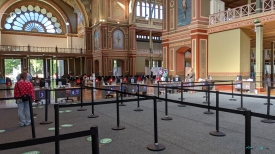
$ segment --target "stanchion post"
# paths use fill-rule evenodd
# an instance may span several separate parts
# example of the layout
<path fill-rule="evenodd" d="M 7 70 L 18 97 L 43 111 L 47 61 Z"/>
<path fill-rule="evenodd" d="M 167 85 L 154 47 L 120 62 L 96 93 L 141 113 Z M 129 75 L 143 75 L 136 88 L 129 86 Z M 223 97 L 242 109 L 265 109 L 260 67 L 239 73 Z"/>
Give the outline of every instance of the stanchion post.
<path fill-rule="evenodd" d="M 208 95 L 209 95 L 208 91 L 209 92 L 207 88 L 208 88 L 208 82 L 206 80 L 205 85 L 205 97 L 203 98 L 206 98 L 206 101 L 202 103 L 204 104 L 208 104 L 209 100 L 208 102 L 209 99 Z"/>
<path fill-rule="evenodd" d="M 243 83 L 241 81 L 241 107 L 240 107 L 236 109 L 243 111 L 241 110 L 245 110 L 247 109 L 243 107 Z"/>
<path fill-rule="evenodd" d="M 213 114 L 215 113 L 211 112 L 209 106 L 210 108 L 210 86 L 211 85 L 207 84 L 207 92 L 208 92 L 207 96 L 208 110 L 203 113 L 206 114 Z"/>
<path fill-rule="evenodd" d="M 270 96 L 269 97 L 267 92 L 267 103 L 264 103 L 264 105 L 268 105 L 268 99 L 269 99 L 269 103 L 270 105 L 274 105 L 270 102 Z M 269 87 L 268 87 L 269 88 Z M 268 90 L 269 90 L 269 89 Z"/>
<path fill-rule="evenodd" d="M 36 138 L 35 127 L 33 115 L 32 101 L 31 96 L 28 96 L 29 100 L 30 115 L 31 121 L 31 126 L 32 134 L 32 138 Z"/>
<path fill-rule="evenodd" d="M 48 121 L 48 100 L 49 102 L 48 97 L 48 89 L 45 89 L 45 121 L 40 123 L 40 124 L 45 125 L 46 124 L 50 124 L 54 122 Z"/>
<path fill-rule="evenodd" d="M 271 87 L 268 87 L 268 96 L 267 100 L 268 98 L 267 105 L 267 116 L 271 115 L 270 114 L 270 99 L 271 91 Z M 275 123 L 275 121 L 270 119 L 262 119 L 261 122 L 266 123 Z"/>
<path fill-rule="evenodd" d="M 125 106 L 127 105 L 123 104 L 122 100 L 123 101 L 123 83 L 121 83 L 121 91 L 122 93 L 120 93 L 121 99 L 121 104 L 118 105 L 120 106 Z"/>
<path fill-rule="evenodd" d="M 233 86 L 234 88 L 233 84 L 233 80 L 231 81 L 231 85 L 232 89 L 231 87 L 232 91 L 231 89 L 232 98 L 228 99 L 231 101 L 236 101 L 235 97 L 234 99 L 233 90 Z"/>
<path fill-rule="evenodd" d="M 140 100 L 139 94 L 140 96 L 139 91 L 139 84 L 137 84 L 137 100 L 138 98 L 137 103 L 137 109 L 133 110 L 136 111 L 143 111 L 143 109 L 140 109 L 140 103 L 139 105 L 140 101 L 139 98 Z"/>
<path fill-rule="evenodd" d="M 153 144 L 149 144 L 147 147 L 148 150 L 155 151 L 160 151 L 165 150 L 166 147 L 163 145 L 159 143 L 158 142 L 158 132 L 157 117 L 157 101 L 155 96 L 154 99 L 154 142 Z"/>
<path fill-rule="evenodd" d="M 251 148 L 252 150 L 251 141 L 251 112 L 250 110 L 246 110 L 244 111 L 245 119 L 245 154 L 251 154 Z"/>
<path fill-rule="evenodd" d="M 99 115 L 95 115 L 94 112 L 94 96 L 95 98 L 94 93 L 94 87 L 90 87 L 93 88 L 91 90 L 91 94 L 92 106 L 91 104 L 92 108 L 92 113 L 89 117 L 88 115 L 88 118 L 97 118 L 98 116 Z"/>
<path fill-rule="evenodd" d="M 179 98 L 181 101 L 182 103 L 184 99 L 183 96 L 183 84 L 185 83 L 181 82 L 181 98 Z M 185 107 L 187 106 L 183 104 L 179 104 L 181 105 L 178 105 L 178 107 Z"/>
<path fill-rule="evenodd" d="M 225 133 L 219 131 L 219 91 L 216 91 L 216 131 L 212 131 L 211 130 L 210 135 L 221 137 L 221 136 L 225 136 Z"/>
<path fill-rule="evenodd" d="M 92 144 L 92 154 L 99 154 L 99 142 L 98 131 L 98 127 L 99 126 L 95 125 L 90 128 L 91 132 Z"/>
<path fill-rule="evenodd" d="M 158 86 L 157 89 L 157 97 L 159 98 L 160 89 L 159 88 L 159 81 L 157 81 Z M 158 99 L 157 102 L 162 102 L 162 101 Z"/>
<path fill-rule="evenodd" d="M 165 84 L 165 117 L 161 118 L 161 120 L 172 120 L 172 118 L 170 117 L 168 117 L 168 107 L 167 98 L 168 100 L 167 91 L 167 87 Z"/>
<path fill-rule="evenodd" d="M 120 122 L 119 109 L 119 102 L 118 91 L 116 91 L 116 102 L 117 116 L 117 126 L 116 126 L 111 129 L 116 130 L 122 130 L 126 128 L 124 126 L 120 126 Z"/>
<path fill-rule="evenodd" d="M 80 97 L 81 104 L 81 108 L 76 111 L 86 111 L 85 107 L 84 109 L 83 106 L 83 94 L 82 90 L 83 88 L 81 83 L 80 93 L 81 97 L 80 95 L 81 99 Z"/>
<path fill-rule="evenodd" d="M 55 114 L 55 139 L 56 137 L 55 144 L 55 154 L 60 154 L 60 149 L 59 134 L 59 104 L 55 104 L 54 106 Z"/>

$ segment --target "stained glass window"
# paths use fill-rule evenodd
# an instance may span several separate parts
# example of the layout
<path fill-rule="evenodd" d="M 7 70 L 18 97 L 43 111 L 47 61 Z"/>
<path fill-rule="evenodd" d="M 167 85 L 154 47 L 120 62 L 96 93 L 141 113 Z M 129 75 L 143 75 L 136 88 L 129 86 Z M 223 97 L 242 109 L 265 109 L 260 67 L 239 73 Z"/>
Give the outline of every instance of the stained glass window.
<path fill-rule="evenodd" d="M 29 6 L 21 6 L 20 8 L 16 8 L 13 12 L 11 12 L 9 17 L 6 19 L 6 23 L 4 25 L 5 29 L 8 30 L 23 31 L 34 32 L 58 34 L 61 34 L 62 32 L 61 26 L 56 17 L 49 11 L 44 8 L 37 6 L 27 5 Z"/>

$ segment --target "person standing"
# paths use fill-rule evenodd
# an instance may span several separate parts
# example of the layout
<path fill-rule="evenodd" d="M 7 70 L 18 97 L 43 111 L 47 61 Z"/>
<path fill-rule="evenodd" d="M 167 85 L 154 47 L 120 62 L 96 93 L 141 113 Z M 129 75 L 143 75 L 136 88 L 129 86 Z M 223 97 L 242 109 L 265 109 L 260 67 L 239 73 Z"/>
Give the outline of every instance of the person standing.
<path fill-rule="evenodd" d="M 27 82 L 28 73 L 24 71 L 24 72 L 21 73 L 21 79 L 15 84 L 14 91 L 14 96 L 16 99 L 17 97 L 16 102 L 18 106 L 18 109 L 19 123 L 21 127 L 30 125 L 31 123 L 30 114 L 30 110 L 29 101 L 24 101 L 21 99 L 20 99 L 22 95 L 28 95 L 31 97 L 31 101 L 36 99 L 35 98 L 34 89 L 32 83 L 28 81 Z"/>
<path fill-rule="evenodd" d="M 195 76 L 195 74 L 193 68 L 191 68 L 190 71 L 188 78 L 190 83 L 189 85 L 192 86 L 194 86 Z M 194 93 L 192 91 L 189 93 Z M 194 89 L 194 87 L 191 88 Z"/>
<path fill-rule="evenodd" d="M 24 68 L 22 72 L 26 72 L 27 74 L 27 76 L 26 81 L 27 81 L 31 82 L 32 80 L 32 76 L 28 73 L 28 69 L 26 68 Z M 19 74 L 18 74 L 16 78 L 18 83 L 19 80 L 20 82 L 21 77 L 20 77 L 22 73 L 21 73 Z"/>

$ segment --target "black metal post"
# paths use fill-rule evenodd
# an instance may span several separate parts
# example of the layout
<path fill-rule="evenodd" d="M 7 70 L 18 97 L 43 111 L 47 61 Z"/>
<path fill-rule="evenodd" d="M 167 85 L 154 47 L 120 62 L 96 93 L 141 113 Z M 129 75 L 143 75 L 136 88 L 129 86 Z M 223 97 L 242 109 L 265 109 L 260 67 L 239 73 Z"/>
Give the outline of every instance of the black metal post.
<path fill-rule="evenodd" d="M 232 98 L 228 99 L 231 101 L 236 101 L 235 97 L 234 99 L 233 90 L 233 86 L 234 88 L 233 83 L 233 79 L 231 84 L 232 86 L 231 90 L 232 88 L 231 94 L 232 92 Z"/>
<path fill-rule="evenodd" d="M 91 132 L 92 144 L 92 154 L 99 154 L 99 143 L 98 130 L 98 126 L 95 125 L 90 128 Z"/>
<path fill-rule="evenodd" d="M 117 116 L 117 126 L 116 126 L 111 129 L 116 130 L 122 130 L 126 128 L 124 126 L 120 126 L 120 122 L 119 109 L 119 102 L 118 91 L 116 91 L 116 98 L 117 104 L 116 102 Z"/>
<path fill-rule="evenodd" d="M 85 107 L 84 109 L 83 106 L 83 95 L 82 88 L 83 90 L 82 85 L 81 83 L 80 93 L 81 97 L 80 95 L 81 99 L 80 97 L 81 104 L 81 108 L 76 111 L 86 111 Z"/>
<path fill-rule="evenodd" d="M 159 143 L 158 142 L 158 132 L 157 117 L 157 101 L 155 96 L 154 99 L 154 142 L 153 144 L 149 144 L 147 147 L 148 150 L 155 151 L 161 151 L 165 149 L 166 147 L 163 145 Z"/>
<path fill-rule="evenodd" d="M 55 154 L 60 154 L 60 149 L 59 134 L 59 104 L 55 104 L 54 106 L 55 114 L 55 138 L 56 136 L 55 145 Z"/>
<path fill-rule="evenodd" d="M 184 99 L 183 96 L 183 82 L 181 82 L 181 98 L 179 98 L 181 101 L 182 103 Z M 183 104 L 179 104 L 181 105 L 178 105 L 178 107 L 185 107 L 187 106 Z"/>
<path fill-rule="evenodd" d="M 137 104 L 137 109 L 133 110 L 136 111 L 143 111 L 143 109 L 140 109 L 140 105 L 139 102 L 140 104 L 139 99 L 139 94 L 140 96 L 139 91 L 139 84 L 137 84 L 137 88 L 138 86 L 137 91 L 137 99 L 138 97 Z"/>
<path fill-rule="evenodd" d="M 211 85 L 207 84 L 207 98 L 208 110 L 203 113 L 206 114 L 213 114 L 215 113 L 211 112 L 209 106 L 210 108 L 210 86 Z"/>
<path fill-rule="evenodd" d="M 246 110 L 244 111 L 245 119 L 245 154 L 251 154 L 251 148 L 252 150 L 251 141 L 251 112 L 250 110 Z"/>
<path fill-rule="evenodd" d="M 121 83 L 121 91 L 122 93 L 120 93 L 121 99 L 121 104 L 118 105 L 120 106 L 125 106 L 127 105 L 123 104 L 122 100 L 123 101 L 123 83 Z M 124 95 L 125 95 L 125 94 L 124 93 Z"/>
<path fill-rule="evenodd" d="M 237 108 L 239 110 L 245 110 L 247 109 L 243 107 L 243 83 L 241 81 L 241 107 Z"/>
<path fill-rule="evenodd" d="M 49 102 L 48 97 L 48 89 L 45 89 L 45 103 L 46 101 L 45 106 L 45 121 L 40 123 L 40 124 L 45 125 L 46 124 L 50 124 L 54 122 L 48 121 L 48 103 L 49 105 L 48 100 Z"/>
<path fill-rule="evenodd" d="M 165 117 L 161 118 L 161 120 L 172 120 L 172 118 L 170 117 L 168 117 L 168 110 L 167 97 L 167 87 L 165 84 Z"/>
<path fill-rule="evenodd" d="M 160 88 L 159 90 L 159 81 L 157 81 L 158 86 L 157 91 L 157 95 L 159 99 Z M 158 99 L 157 102 L 162 102 L 162 101 Z"/>
<path fill-rule="evenodd" d="M 267 116 L 271 115 L 270 114 L 270 99 L 271 91 L 271 87 L 268 87 L 268 95 L 267 108 Z M 275 123 L 275 121 L 270 119 L 262 119 L 261 122 L 266 123 Z"/>
<path fill-rule="evenodd" d="M 222 136 L 225 136 L 225 133 L 220 132 L 219 129 L 219 91 L 216 91 L 216 131 L 211 131 L 210 134 L 214 136 L 220 136 L 218 137 Z"/>
<path fill-rule="evenodd" d="M 29 97 L 29 104 L 30 112 L 31 124 L 32 134 L 32 138 L 36 138 L 35 128 L 33 115 L 32 100 L 30 96 Z"/>
<path fill-rule="evenodd" d="M 91 89 L 91 93 L 92 107 L 92 113 L 89 117 L 88 115 L 88 118 L 97 118 L 98 116 L 99 115 L 95 115 L 94 112 L 94 96 L 95 98 L 94 93 L 94 88 L 92 85 Z"/>

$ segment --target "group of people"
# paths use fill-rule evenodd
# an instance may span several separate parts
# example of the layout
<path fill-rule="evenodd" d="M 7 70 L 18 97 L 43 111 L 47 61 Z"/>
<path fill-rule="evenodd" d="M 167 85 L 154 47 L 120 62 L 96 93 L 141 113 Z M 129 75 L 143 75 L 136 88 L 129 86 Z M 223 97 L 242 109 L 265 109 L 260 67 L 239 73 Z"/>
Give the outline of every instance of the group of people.
<path fill-rule="evenodd" d="M 30 97 L 31 102 L 35 100 L 35 96 L 33 84 L 31 83 L 32 77 L 28 72 L 27 69 L 23 69 L 22 73 L 20 74 L 16 77 L 17 81 L 14 88 L 14 96 L 16 99 L 16 104 L 18 105 L 18 109 L 19 123 L 21 127 L 31 125 L 30 110 L 29 100 L 25 101 L 27 100 L 22 99 L 22 96 L 26 95 Z"/>

